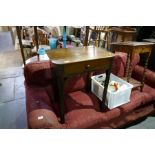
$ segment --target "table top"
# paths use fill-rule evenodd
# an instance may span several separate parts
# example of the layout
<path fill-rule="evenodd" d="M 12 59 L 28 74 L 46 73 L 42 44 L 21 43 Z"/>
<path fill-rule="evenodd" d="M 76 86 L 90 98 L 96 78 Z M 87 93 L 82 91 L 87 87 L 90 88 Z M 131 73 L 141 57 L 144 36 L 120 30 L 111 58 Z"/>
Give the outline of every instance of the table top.
<path fill-rule="evenodd" d="M 124 33 L 129 34 L 136 34 L 136 30 L 132 29 L 123 29 L 116 27 L 112 27 L 111 30 L 113 32 L 123 33 L 126 34 Z"/>
<path fill-rule="evenodd" d="M 114 55 L 112 52 L 106 50 L 106 49 L 94 47 L 95 46 L 88 46 L 84 47 L 68 48 L 56 49 L 47 51 L 47 54 L 49 58 L 54 64 L 61 65 L 74 63 L 79 62 L 94 60 L 101 59 L 111 58 L 115 56 Z"/>
<path fill-rule="evenodd" d="M 154 45 L 154 43 L 148 42 L 140 42 L 132 41 L 128 41 L 126 42 L 117 42 L 111 43 L 111 45 L 115 45 L 124 46 L 130 46 L 134 47 L 143 46 L 147 46 Z"/>
<path fill-rule="evenodd" d="M 155 39 L 151 38 L 149 39 L 142 39 L 145 41 L 155 43 Z"/>

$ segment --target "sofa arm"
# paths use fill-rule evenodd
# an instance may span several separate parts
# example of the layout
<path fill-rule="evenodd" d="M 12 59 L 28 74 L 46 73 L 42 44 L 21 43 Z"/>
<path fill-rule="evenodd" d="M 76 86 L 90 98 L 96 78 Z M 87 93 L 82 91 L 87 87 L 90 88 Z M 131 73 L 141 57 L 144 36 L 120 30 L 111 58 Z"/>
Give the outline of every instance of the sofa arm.
<path fill-rule="evenodd" d="M 145 78 L 145 83 L 154 88 L 155 88 L 155 72 L 152 71 L 148 69 L 146 69 Z M 144 67 L 137 65 L 136 65 L 132 73 L 132 77 L 139 81 L 141 81 L 144 70 Z"/>
<path fill-rule="evenodd" d="M 26 100 L 26 107 L 27 117 L 28 127 L 31 128 L 60 128 L 59 117 L 57 117 L 58 113 L 58 111 L 56 111 L 56 104 L 55 104 L 53 95 L 54 91 L 52 87 L 50 86 L 45 87 L 41 87 L 33 85 L 29 85 L 25 84 Z"/>
<path fill-rule="evenodd" d="M 26 83 L 29 84 L 34 84 L 42 86 L 46 85 L 50 83 L 51 83 L 52 78 L 53 64 L 49 61 L 37 61 L 35 62 L 29 63 L 25 65 L 24 70 L 24 74 Z"/>
<path fill-rule="evenodd" d="M 32 129 L 41 129 L 50 128 L 57 129 L 61 128 L 61 124 L 59 123 L 57 118 L 54 112 L 50 110 L 46 109 L 38 109 L 33 111 L 27 114 L 29 115 L 27 117 L 28 121 L 28 127 Z"/>

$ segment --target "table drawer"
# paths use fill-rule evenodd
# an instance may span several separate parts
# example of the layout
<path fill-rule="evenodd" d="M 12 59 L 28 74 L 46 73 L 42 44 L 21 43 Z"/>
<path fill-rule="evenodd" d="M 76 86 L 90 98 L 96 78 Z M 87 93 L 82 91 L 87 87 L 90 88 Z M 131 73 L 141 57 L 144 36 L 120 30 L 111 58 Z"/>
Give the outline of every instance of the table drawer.
<path fill-rule="evenodd" d="M 80 62 L 77 63 L 67 64 L 64 66 L 64 75 L 66 76 L 74 74 L 76 74 L 80 73 L 93 71 L 98 70 L 103 70 L 101 69 L 105 70 L 108 69 L 111 63 L 112 59 L 112 58 L 107 59 L 107 58 L 105 59 L 101 59 L 89 61 L 82 62 L 78 63 Z"/>

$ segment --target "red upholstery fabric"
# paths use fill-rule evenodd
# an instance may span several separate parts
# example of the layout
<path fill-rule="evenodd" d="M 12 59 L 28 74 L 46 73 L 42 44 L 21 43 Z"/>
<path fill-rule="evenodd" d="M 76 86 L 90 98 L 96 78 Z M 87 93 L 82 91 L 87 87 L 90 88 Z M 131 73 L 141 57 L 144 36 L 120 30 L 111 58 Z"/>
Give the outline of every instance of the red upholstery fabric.
<path fill-rule="evenodd" d="M 145 79 L 145 83 L 146 83 L 152 87 L 155 88 L 155 72 L 151 71 L 147 69 L 146 68 Z M 144 68 L 141 66 L 137 65 L 134 69 L 133 71 L 133 75 L 132 76 L 136 79 L 140 81 L 141 81 L 142 76 L 143 74 Z"/>
<path fill-rule="evenodd" d="M 26 91 L 27 105 L 26 103 L 27 107 L 27 112 L 30 112 L 37 109 L 46 109 L 53 110 L 52 107 L 51 101 L 52 101 L 48 95 L 46 91 L 46 87 L 31 86 L 27 86 L 26 84 Z M 51 89 L 51 93 L 52 95 L 52 91 Z"/>
<path fill-rule="evenodd" d="M 49 61 L 44 62 L 38 62 L 26 65 L 24 71 L 25 78 L 26 98 L 27 115 L 29 128 L 116 128 L 121 126 L 155 111 L 155 106 L 150 105 L 155 99 L 155 89 L 152 88 L 151 81 L 154 84 L 153 78 L 150 78 L 150 72 L 147 72 L 148 76 L 146 79 L 149 86 L 147 85 L 144 86 L 143 92 L 136 90 L 133 91 L 131 97 L 131 102 L 111 110 L 107 109 L 106 108 L 104 112 L 100 112 L 99 108 L 100 102 L 92 93 L 85 93 L 83 90 L 85 86 L 86 80 L 86 75 L 82 76 L 77 76 L 71 79 L 66 83 L 65 92 L 66 92 L 65 99 L 65 124 L 59 124 L 59 116 L 58 105 L 55 101 L 55 96 L 56 90 L 51 84 L 52 78 L 52 73 L 53 69 L 50 69 L 50 65 L 52 66 Z M 118 53 L 115 59 L 113 67 L 113 71 L 116 75 L 123 76 L 124 74 L 124 67 L 126 58 L 124 54 Z M 140 69 L 136 66 L 134 69 L 134 75 L 141 77 L 142 73 Z M 133 66 L 138 63 L 138 55 L 133 64 Z M 148 109 L 147 112 L 143 109 Z M 137 111 L 138 115 L 135 115 Z"/>
<path fill-rule="evenodd" d="M 35 84 L 41 86 L 48 85 L 50 82 L 51 84 L 52 78 L 53 64 L 48 61 L 38 61 L 31 63 L 27 64 L 24 68 L 24 72 L 25 80 L 27 84 Z"/>
<path fill-rule="evenodd" d="M 124 76 L 125 68 L 124 70 L 126 63 L 126 53 L 117 52 L 115 53 L 114 62 L 112 68 L 112 73 L 120 77 L 123 77 Z"/>
<path fill-rule="evenodd" d="M 48 86 L 48 87 L 31 86 L 29 86 L 25 85 L 26 89 L 26 104 L 27 116 L 28 120 L 29 128 L 47 128 L 51 127 L 54 128 L 58 128 L 60 127 L 60 123 L 58 122 L 58 118 L 54 109 L 54 103 L 53 101 L 54 99 L 52 95 L 53 93 L 52 87 Z M 43 117 L 43 119 L 38 119 L 38 117 Z M 49 93 L 50 91 L 50 95 Z"/>
<path fill-rule="evenodd" d="M 106 129 L 117 128 L 124 128 L 124 125 L 130 125 L 128 124 L 135 122 L 133 121 L 140 120 L 142 118 L 146 117 L 146 116 L 154 113 L 155 112 L 155 108 L 154 103 L 150 103 L 146 105 L 136 109 L 130 113 L 128 113 L 124 115 L 120 115 L 120 116 L 113 119 L 107 122 L 101 123 L 103 124 L 98 124 L 98 126 L 95 126 L 97 125 L 90 127 L 93 128 L 102 128 Z"/>
<path fill-rule="evenodd" d="M 57 129 L 61 127 L 61 125 L 58 120 L 54 112 L 50 110 L 44 109 L 39 109 L 35 110 L 31 111 L 33 112 L 28 113 L 27 119 L 28 117 L 28 122 L 29 128 L 37 129 L 38 128 L 52 128 Z"/>
<path fill-rule="evenodd" d="M 131 112 L 138 107 L 147 103 L 153 100 L 155 100 L 155 90 L 150 87 L 146 85 L 145 84 L 144 91 L 142 93 L 138 90 L 133 91 L 131 95 L 131 101 L 128 103 L 118 107 L 111 110 L 107 109 L 102 113 L 99 111 L 99 107 L 100 101 L 91 93 L 86 93 L 82 91 L 77 91 L 69 94 L 66 99 L 66 109 L 67 111 L 65 117 L 67 125 L 68 123 L 69 128 L 88 128 L 92 125 L 93 127 L 95 124 L 97 125 L 104 122 L 104 123 L 110 121 L 119 117 L 122 117 Z M 150 93 L 147 92 L 150 91 Z"/>
<path fill-rule="evenodd" d="M 87 77 L 86 74 L 84 75 L 78 75 L 67 80 L 65 87 L 65 93 L 67 93 L 79 90 L 84 89 L 86 85 L 86 81 Z"/>
<path fill-rule="evenodd" d="M 112 73 L 120 77 L 124 77 L 125 71 L 126 62 L 127 58 L 127 54 L 122 52 L 115 52 L 115 55 L 113 64 L 112 69 Z M 131 63 L 132 67 L 133 70 L 134 68 L 138 63 L 140 60 L 139 54 L 134 54 L 133 59 Z"/>
<path fill-rule="evenodd" d="M 87 94 L 82 91 L 77 91 L 72 93 L 71 93 L 67 96 L 65 101 L 66 105 L 66 109 L 67 111 L 65 117 L 66 122 L 67 126 L 67 128 L 88 128 L 88 127 L 99 123 L 104 121 L 102 120 L 106 120 L 106 117 L 103 117 L 101 112 L 99 112 L 99 104 L 98 100 L 93 94 L 89 93 Z"/>

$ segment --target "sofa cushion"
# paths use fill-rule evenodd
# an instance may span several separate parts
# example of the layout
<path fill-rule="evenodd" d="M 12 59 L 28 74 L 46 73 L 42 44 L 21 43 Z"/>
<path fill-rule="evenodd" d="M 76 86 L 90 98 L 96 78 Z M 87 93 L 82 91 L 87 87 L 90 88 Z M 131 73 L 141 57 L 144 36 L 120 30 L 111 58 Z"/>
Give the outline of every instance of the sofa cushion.
<path fill-rule="evenodd" d="M 82 91 L 78 91 L 70 93 L 68 95 L 65 100 L 66 110 L 65 118 L 67 126 L 67 128 L 87 128 L 96 127 L 103 123 L 105 124 L 114 119 L 125 116 L 131 112 L 135 109 L 143 105 L 144 105 L 153 100 L 155 100 L 155 89 L 152 88 L 146 85 L 144 86 L 144 90 L 145 91 L 141 92 L 137 90 L 132 91 L 131 97 L 131 101 L 128 103 L 118 107 L 111 110 L 105 108 L 104 112 L 100 112 L 99 108 L 100 102 L 92 93 L 86 93 Z"/>
<path fill-rule="evenodd" d="M 125 115 L 121 115 L 120 117 L 116 118 L 111 121 L 108 122 L 108 124 L 104 124 L 104 123 L 99 127 L 102 128 L 121 128 L 125 126 L 130 125 L 130 123 L 134 122 L 135 120 L 139 120 L 154 112 L 155 112 L 155 108 L 154 103 L 150 103 L 148 104 L 147 104 L 136 109 L 130 113 L 128 113 Z"/>
<path fill-rule="evenodd" d="M 65 100 L 66 110 L 65 119 L 66 127 L 69 128 L 88 128 L 93 125 L 96 124 L 103 122 L 105 119 L 106 121 L 106 117 L 103 118 L 102 114 L 103 113 L 99 112 L 99 102 L 97 98 L 91 93 L 88 93 L 88 94 L 82 91 L 78 91 L 68 94 L 68 95 Z"/>

